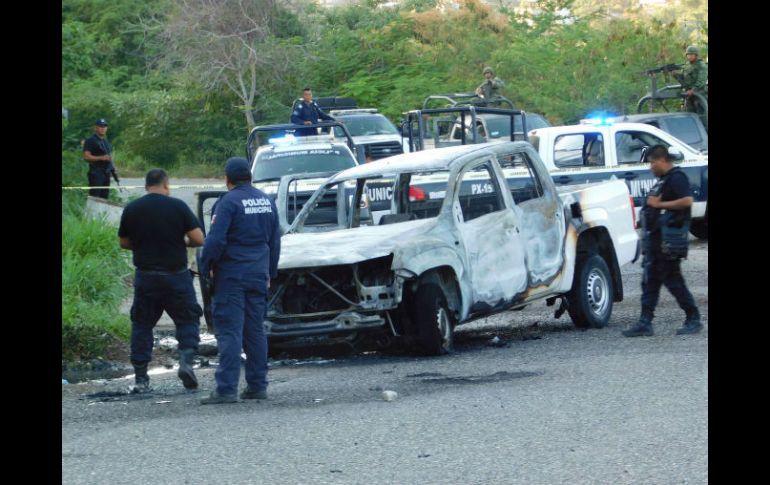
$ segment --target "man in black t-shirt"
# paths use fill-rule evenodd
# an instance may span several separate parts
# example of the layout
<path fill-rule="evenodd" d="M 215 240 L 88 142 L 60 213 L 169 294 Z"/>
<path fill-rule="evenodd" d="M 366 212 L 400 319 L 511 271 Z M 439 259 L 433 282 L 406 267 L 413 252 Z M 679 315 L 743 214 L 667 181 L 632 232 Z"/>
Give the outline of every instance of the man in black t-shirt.
<path fill-rule="evenodd" d="M 110 184 L 110 175 L 117 176 L 112 159 L 112 146 L 106 138 L 106 134 L 108 127 L 107 119 L 101 118 L 96 121 L 95 128 L 95 134 L 86 140 L 83 146 L 83 159 L 89 163 L 88 181 L 90 187 L 98 187 L 103 186 L 108 187 Z M 109 189 L 90 189 L 89 194 L 93 196 L 108 199 Z"/>
<path fill-rule="evenodd" d="M 197 301 L 192 281 L 192 275 L 187 266 L 187 247 L 203 246 L 204 238 L 199 222 L 186 203 L 170 196 L 169 181 L 166 172 L 161 169 L 153 169 L 146 174 L 146 195 L 128 204 L 123 211 L 118 232 L 121 248 L 133 251 L 133 262 L 136 268 L 134 283 L 134 299 L 131 311 L 132 330 L 131 341 L 131 360 L 136 374 L 134 392 L 145 392 L 149 390 L 148 364 L 152 357 L 153 339 L 153 329 L 165 309 L 174 322 L 180 357 L 179 377 L 186 389 L 196 389 L 198 384 L 192 365 L 199 342 L 200 317 L 203 312 Z"/>
<path fill-rule="evenodd" d="M 649 162 L 652 173 L 661 180 L 651 191 L 641 212 L 643 231 L 643 273 L 642 280 L 641 315 L 638 322 L 622 334 L 627 337 L 646 336 L 653 336 L 652 321 L 662 285 L 666 286 L 686 314 L 684 325 L 676 331 L 677 335 L 698 333 L 702 328 L 700 316 L 692 295 L 686 286 L 680 267 L 680 258 L 686 255 L 686 230 L 689 225 L 691 207 L 694 199 L 687 176 L 680 168 L 674 167 L 666 145 L 656 145 L 647 150 L 644 162 Z M 665 249 L 662 227 L 665 223 L 668 227 L 679 228 L 679 236 L 685 245 L 683 254 Z"/>

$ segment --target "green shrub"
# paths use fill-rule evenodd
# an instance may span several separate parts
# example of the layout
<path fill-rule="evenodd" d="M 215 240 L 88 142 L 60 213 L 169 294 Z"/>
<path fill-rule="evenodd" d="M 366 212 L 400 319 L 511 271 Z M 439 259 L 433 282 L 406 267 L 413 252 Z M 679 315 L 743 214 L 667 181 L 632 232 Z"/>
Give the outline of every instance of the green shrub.
<path fill-rule="evenodd" d="M 130 335 L 130 323 L 128 317 L 119 314 L 119 307 L 130 291 L 126 281 L 132 270 L 128 259 L 130 253 L 120 250 L 115 228 L 99 220 L 91 220 L 82 216 L 84 198 L 82 193 L 66 190 L 62 196 L 62 355 L 65 360 L 87 359 L 102 356 L 109 345 L 116 341 L 127 341 Z"/>

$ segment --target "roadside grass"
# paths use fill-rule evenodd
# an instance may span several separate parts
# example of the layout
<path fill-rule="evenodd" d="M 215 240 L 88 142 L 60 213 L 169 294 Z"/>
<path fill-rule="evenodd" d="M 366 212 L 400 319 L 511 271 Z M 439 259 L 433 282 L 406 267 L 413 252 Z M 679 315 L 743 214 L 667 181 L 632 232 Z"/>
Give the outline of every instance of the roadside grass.
<path fill-rule="evenodd" d="M 127 316 L 119 314 L 120 304 L 131 291 L 127 281 L 132 273 L 127 254 L 118 247 L 116 229 L 100 220 L 94 220 L 84 217 L 85 193 L 65 190 L 62 195 L 62 358 L 66 361 L 87 360 L 104 356 L 109 347 L 117 342 L 126 343 L 130 337 L 130 322 Z"/>

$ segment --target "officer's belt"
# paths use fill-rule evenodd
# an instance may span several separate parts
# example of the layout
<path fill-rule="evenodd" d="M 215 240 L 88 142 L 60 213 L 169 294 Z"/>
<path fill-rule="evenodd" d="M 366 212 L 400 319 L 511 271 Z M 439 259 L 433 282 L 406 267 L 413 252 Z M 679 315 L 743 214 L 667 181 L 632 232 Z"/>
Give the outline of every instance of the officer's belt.
<path fill-rule="evenodd" d="M 174 275 L 183 273 L 189 270 L 185 266 L 183 269 L 177 270 L 166 271 L 162 270 L 148 270 L 137 268 L 136 270 L 144 274 L 159 275 Z"/>

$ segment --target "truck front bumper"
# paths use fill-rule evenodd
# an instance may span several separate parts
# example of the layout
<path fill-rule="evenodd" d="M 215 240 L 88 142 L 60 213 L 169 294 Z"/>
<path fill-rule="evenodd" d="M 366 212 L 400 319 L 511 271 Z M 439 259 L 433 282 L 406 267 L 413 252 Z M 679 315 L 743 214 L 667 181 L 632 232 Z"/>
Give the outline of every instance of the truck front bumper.
<path fill-rule="evenodd" d="M 267 337 L 300 337 L 322 335 L 337 332 L 353 332 L 363 330 L 375 329 L 384 326 L 386 322 L 382 316 L 375 314 L 371 315 L 367 315 L 352 311 L 340 313 L 332 319 L 304 322 L 281 323 L 279 318 L 271 317 L 264 321 Z"/>

